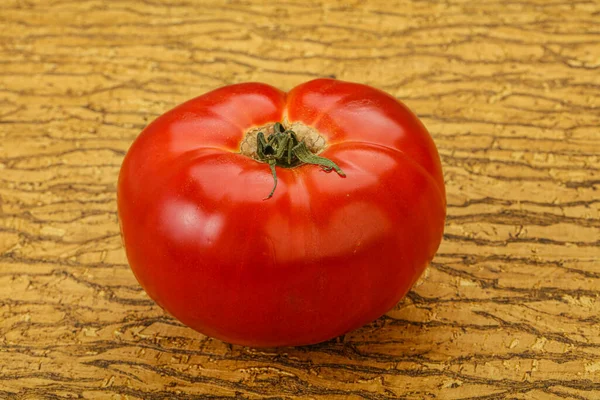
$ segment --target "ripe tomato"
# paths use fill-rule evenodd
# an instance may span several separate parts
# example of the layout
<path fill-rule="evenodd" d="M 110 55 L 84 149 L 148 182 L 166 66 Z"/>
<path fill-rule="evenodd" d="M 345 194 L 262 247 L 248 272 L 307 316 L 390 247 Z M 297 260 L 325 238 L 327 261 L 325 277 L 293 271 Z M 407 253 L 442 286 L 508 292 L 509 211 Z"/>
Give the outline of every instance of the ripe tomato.
<path fill-rule="evenodd" d="M 134 274 L 152 299 L 183 323 L 207 335 L 229 342 L 259 347 L 310 344 L 333 338 L 382 316 L 406 294 L 424 270 L 440 244 L 445 218 L 445 190 L 439 157 L 431 137 L 415 115 L 390 95 L 365 85 L 320 78 L 303 84 L 286 93 L 266 84 L 246 83 L 223 87 L 189 101 L 160 116 L 139 135 L 124 159 L 118 183 L 118 212 L 127 256 Z M 301 153 L 318 158 L 303 164 Z M 286 138 L 292 130 L 297 134 L 295 141 Z"/>

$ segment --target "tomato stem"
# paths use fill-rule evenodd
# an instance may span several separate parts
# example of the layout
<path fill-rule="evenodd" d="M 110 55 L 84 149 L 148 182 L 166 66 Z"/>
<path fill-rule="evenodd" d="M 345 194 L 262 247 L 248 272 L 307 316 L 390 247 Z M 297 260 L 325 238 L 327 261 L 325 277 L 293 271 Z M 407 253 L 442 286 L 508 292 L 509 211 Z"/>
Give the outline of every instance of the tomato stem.
<path fill-rule="evenodd" d="M 269 164 L 274 180 L 274 185 L 272 190 L 265 200 L 272 197 L 277 186 L 277 181 L 276 166 L 287 168 L 295 167 L 305 164 L 319 165 L 326 173 L 334 170 L 342 177 L 346 176 L 339 166 L 332 161 L 326 158 L 318 156 L 311 152 L 304 141 L 299 141 L 297 136 L 294 131 L 290 129 L 286 130 L 281 123 L 278 122 L 273 125 L 274 133 L 265 138 L 264 132 L 258 132 L 257 139 L 257 150 L 258 160 Z"/>

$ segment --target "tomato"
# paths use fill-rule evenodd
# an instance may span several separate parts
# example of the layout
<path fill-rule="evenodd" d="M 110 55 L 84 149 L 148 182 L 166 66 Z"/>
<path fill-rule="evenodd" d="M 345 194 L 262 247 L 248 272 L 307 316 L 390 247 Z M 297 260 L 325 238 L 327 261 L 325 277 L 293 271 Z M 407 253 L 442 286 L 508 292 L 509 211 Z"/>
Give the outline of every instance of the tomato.
<path fill-rule="evenodd" d="M 442 238 L 446 206 L 444 182 L 438 152 L 425 127 L 407 107 L 388 94 L 368 86 L 329 79 L 318 79 L 299 85 L 287 93 L 262 83 L 244 83 L 220 88 L 189 101 L 158 117 L 138 136 L 125 157 L 118 181 L 118 212 L 126 253 L 134 274 L 149 296 L 168 312 L 193 329 L 226 342 L 259 347 L 313 344 L 336 337 L 376 319 L 392 308 L 411 288 L 436 252 Z M 301 154 L 317 157 L 304 164 Z"/>

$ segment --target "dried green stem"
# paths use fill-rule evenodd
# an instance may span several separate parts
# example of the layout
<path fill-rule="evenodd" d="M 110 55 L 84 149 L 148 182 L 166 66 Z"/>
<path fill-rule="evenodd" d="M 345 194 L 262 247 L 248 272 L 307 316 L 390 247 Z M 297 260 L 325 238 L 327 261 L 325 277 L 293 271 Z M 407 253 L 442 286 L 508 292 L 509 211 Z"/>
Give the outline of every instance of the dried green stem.
<path fill-rule="evenodd" d="M 289 168 L 307 164 L 317 165 L 327 172 L 334 170 L 342 177 L 346 176 L 339 166 L 332 161 L 326 158 L 318 156 L 310 151 L 304 141 L 299 141 L 294 131 L 285 129 L 281 123 L 277 122 L 274 126 L 274 132 L 266 139 L 263 132 L 258 132 L 257 139 L 257 152 L 258 160 L 269 164 L 274 180 L 274 185 L 272 190 L 266 199 L 272 198 L 277 186 L 277 181 L 276 166 L 279 167 Z"/>

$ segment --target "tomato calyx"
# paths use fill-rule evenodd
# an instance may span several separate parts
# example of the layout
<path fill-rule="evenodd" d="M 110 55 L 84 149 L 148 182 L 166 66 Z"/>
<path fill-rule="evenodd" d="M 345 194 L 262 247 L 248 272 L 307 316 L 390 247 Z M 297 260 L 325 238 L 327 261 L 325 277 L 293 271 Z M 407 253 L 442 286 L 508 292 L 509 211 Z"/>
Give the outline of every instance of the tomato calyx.
<path fill-rule="evenodd" d="M 326 173 L 334 170 L 342 177 L 346 176 L 339 166 L 329 159 L 314 154 L 307 146 L 304 140 L 299 140 L 297 135 L 293 130 L 285 128 L 280 122 L 276 122 L 273 126 L 273 133 L 266 137 L 262 131 L 258 132 L 257 137 L 257 160 L 268 164 L 271 170 L 274 181 L 274 185 L 272 190 L 265 200 L 270 199 L 273 195 L 277 186 L 277 181 L 276 166 L 287 168 L 295 167 L 306 164 L 319 165 Z"/>

